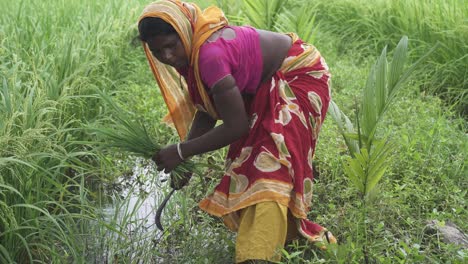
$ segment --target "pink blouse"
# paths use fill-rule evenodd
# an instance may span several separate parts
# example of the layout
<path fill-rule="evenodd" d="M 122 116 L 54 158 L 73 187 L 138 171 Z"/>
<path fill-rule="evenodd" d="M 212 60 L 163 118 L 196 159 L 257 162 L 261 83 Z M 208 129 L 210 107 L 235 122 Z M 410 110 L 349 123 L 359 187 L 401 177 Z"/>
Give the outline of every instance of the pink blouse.
<path fill-rule="evenodd" d="M 232 39 L 225 39 L 221 36 L 213 42 L 207 42 L 201 46 L 199 53 L 199 68 L 201 77 L 208 90 L 212 88 L 216 83 L 228 75 L 232 75 L 241 93 L 246 94 L 255 94 L 260 82 L 263 65 L 259 36 L 258 32 L 254 28 L 247 26 L 227 26 L 234 30 L 236 36 Z"/>

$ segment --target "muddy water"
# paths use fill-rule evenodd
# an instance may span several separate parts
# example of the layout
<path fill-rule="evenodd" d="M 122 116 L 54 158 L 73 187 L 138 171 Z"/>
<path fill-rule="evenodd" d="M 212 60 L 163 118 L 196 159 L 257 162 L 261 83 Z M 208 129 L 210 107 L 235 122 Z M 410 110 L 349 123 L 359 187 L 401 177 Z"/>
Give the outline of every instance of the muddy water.
<path fill-rule="evenodd" d="M 144 263 L 149 259 L 155 260 L 156 256 L 152 254 L 154 248 L 162 237 L 163 233 L 156 228 L 155 221 L 156 210 L 170 189 L 168 180 L 169 176 L 165 174 L 159 174 L 152 163 L 141 159 L 136 159 L 132 166 L 132 170 L 131 174 L 123 176 L 118 181 L 118 182 L 106 187 L 106 194 L 102 194 L 102 205 L 100 211 L 100 218 L 101 224 L 98 225 L 98 239 L 97 251 L 93 258 L 96 263 L 107 263 L 114 262 L 116 256 L 121 259 L 120 255 L 124 255 L 126 260 L 131 260 L 132 263 Z M 146 260 L 143 262 L 137 261 L 142 258 Z"/>
<path fill-rule="evenodd" d="M 150 226 L 154 224 L 154 218 L 156 210 L 164 196 L 164 190 L 169 188 L 167 183 L 168 175 L 158 173 L 155 169 L 153 165 L 141 160 L 136 160 L 135 164 L 132 169 L 132 175 L 128 176 L 123 176 L 117 187 L 117 192 L 112 195 L 111 201 L 103 206 L 102 210 L 106 220 L 111 220 L 116 218 L 123 220 L 131 215 L 130 221 L 139 221 L 146 226 Z"/>

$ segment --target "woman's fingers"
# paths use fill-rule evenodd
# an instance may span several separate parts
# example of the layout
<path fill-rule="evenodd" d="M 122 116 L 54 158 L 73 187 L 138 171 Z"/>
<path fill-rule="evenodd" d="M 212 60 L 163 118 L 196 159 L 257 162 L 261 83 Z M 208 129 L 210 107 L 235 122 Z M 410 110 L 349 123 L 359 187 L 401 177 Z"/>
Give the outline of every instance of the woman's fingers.
<path fill-rule="evenodd" d="M 164 166 L 162 162 L 161 161 L 160 157 L 159 152 L 157 152 L 153 155 L 152 159 L 155 163 L 157 167 L 158 172 L 159 171 L 162 171 L 164 168 Z"/>
<path fill-rule="evenodd" d="M 159 152 L 155 152 L 157 153 L 153 154 L 152 159 L 156 164 L 160 164 Z"/>
<path fill-rule="evenodd" d="M 171 145 L 164 148 L 162 149 L 158 152 L 153 155 L 152 160 L 156 163 L 158 172 L 159 171 L 163 171 L 166 173 L 170 173 L 173 169 L 179 165 L 181 161 L 179 156 L 177 152 L 176 145 Z"/>
<path fill-rule="evenodd" d="M 164 161 L 164 159 L 157 159 L 156 163 L 157 167 L 157 170 L 160 171 L 164 171 L 164 173 L 169 173 L 171 169 L 168 166 Z"/>

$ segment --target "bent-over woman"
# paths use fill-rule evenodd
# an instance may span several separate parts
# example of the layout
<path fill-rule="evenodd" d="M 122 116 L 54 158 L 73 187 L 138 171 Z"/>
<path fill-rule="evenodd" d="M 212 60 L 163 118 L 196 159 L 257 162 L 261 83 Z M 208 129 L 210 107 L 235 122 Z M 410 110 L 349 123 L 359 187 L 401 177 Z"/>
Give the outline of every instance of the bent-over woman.
<path fill-rule="evenodd" d="M 323 227 L 308 220 L 307 215 L 312 205 L 313 174 L 312 163 L 318 135 L 326 114 L 330 99 L 330 74 L 327 66 L 316 47 L 302 41 L 295 33 L 283 34 L 261 30 L 248 26 L 231 26 L 220 9 L 213 6 L 202 11 L 197 5 L 176 0 L 161 0 L 147 5 L 139 19 L 138 30 L 152 71 L 156 79 L 169 111 L 166 121 L 173 123 L 181 139 L 180 143 L 165 147 L 153 156 L 159 170 L 169 172 L 189 157 L 218 149 L 229 145 L 224 175 L 212 194 L 201 201 L 199 206 L 208 213 L 222 218 L 229 229 L 237 232 L 236 247 L 236 263 L 256 260 L 279 261 L 281 256 L 280 251 L 288 241 L 302 235 L 310 241 L 324 244 L 336 242 L 335 238 Z M 217 127 L 216 120 L 223 120 Z"/>

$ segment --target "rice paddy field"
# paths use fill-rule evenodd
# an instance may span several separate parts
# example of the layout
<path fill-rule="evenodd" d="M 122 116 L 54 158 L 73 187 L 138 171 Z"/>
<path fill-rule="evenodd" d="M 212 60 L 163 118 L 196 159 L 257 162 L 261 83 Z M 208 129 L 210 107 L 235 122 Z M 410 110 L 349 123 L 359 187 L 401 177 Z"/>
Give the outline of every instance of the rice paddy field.
<path fill-rule="evenodd" d="M 174 194 L 162 216 L 163 232 L 155 228 L 154 218 L 157 207 L 170 191 L 168 175 L 158 174 L 149 158 L 154 150 L 178 140 L 175 131 L 160 122 L 166 110 L 140 44 L 135 38 L 138 34 L 135 21 L 148 1 L 136 0 L 0 0 L 0 263 L 233 263 L 235 235 L 225 228 L 221 220 L 200 211 L 196 202 L 214 189 L 221 175 L 225 149 L 193 158 L 179 169 L 180 173 L 196 171 L 189 185 Z M 232 24 L 248 24 L 259 28 L 281 32 L 295 32 L 318 48 L 327 61 L 333 76 L 333 103 L 322 129 L 314 163 L 316 170 L 313 201 L 309 217 L 332 231 L 340 242 L 325 252 L 305 241 L 297 240 L 282 251 L 282 263 L 468 263 L 467 245 L 447 242 L 439 229 L 454 224 L 463 232 L 468 233 L 467 193 L 468 187 L 468 111 L 468 6 L 464 0 L 412 0 L 402 1 L 338 0 L 318 1 L 296 0 L 192 0 L 204 8 L 213 3 L 222 8 Z"/>

